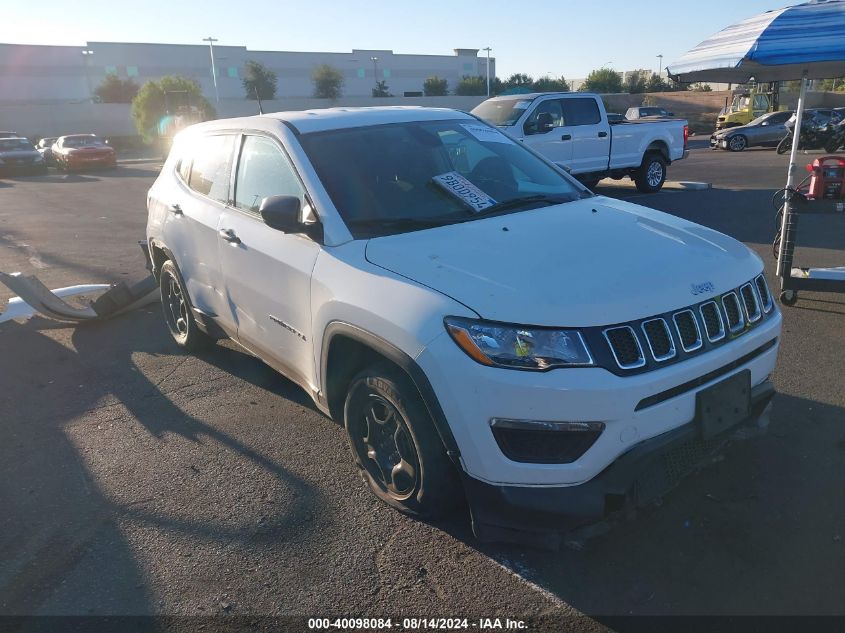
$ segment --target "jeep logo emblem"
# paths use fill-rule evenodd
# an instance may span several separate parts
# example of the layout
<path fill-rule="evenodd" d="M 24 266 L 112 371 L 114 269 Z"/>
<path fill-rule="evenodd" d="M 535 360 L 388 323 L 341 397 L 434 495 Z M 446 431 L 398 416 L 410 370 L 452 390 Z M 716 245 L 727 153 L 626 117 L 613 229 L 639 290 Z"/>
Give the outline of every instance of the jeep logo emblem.
<path fill-rule="evenodd" d="M 700 283 L 695 283 L 691 284 L 691 291 L 693 295 L 698 295 L 706 293 L 715 291 L 715 285 L 711 282 L 708 281 Z"/>

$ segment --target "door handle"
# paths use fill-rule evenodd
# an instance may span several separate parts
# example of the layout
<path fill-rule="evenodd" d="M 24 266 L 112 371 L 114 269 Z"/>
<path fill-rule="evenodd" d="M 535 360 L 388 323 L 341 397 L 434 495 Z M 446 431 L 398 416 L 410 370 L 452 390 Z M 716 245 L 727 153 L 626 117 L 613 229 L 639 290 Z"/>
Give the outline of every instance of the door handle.
<path fill-rule="evenodd" d="M 608 133 L 605 131 L 601 131 L 599 132 L 598 133 L 598 137 L 602 138 L 607 137 Z"/>
<path fill-rule="evenodd" d="M 178 203 L 174 203 L 168 206 L 168 210 L 172 213 L 176 215 L 183 215 L 183 212 L 180 205 Z"/>
<path fill-rule="evenodd" d="M 560 137 L 562 141 L 566 141 L 571 140 L 572 137 L 571 134 L 564 134 Z"/>
<path fill-rule="evenodd" d="M 224 240 L 232 244 L 240 244 L 241 242 L 240 238 L 235 234 L 234 230 L 230 229 L 220 229 L 218 232 L 219 236 Z"/>

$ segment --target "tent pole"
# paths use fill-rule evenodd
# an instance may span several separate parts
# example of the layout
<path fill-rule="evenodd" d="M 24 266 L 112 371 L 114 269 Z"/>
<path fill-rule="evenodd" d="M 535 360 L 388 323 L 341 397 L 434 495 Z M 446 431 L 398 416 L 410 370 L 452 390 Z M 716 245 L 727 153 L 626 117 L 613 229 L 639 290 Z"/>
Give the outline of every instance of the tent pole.
<path fill-rule="evenodd" d="M 778 253 L 777 269 L 776 273 L 781 279 L 781 288 L 784 289 L 784 278 L 789 276 L 791 270 L 792 256 L 794 248 L 795 230 L 792 207 L 792 197 L 791 190 L 795 183 L 797 168 L 796 162 L 799 144 L 805 104 L 807 87 L 806 71 L 802 76 L 796 114 L 796 119 L 793 131 L 793 141 L 790 156 L 782 222 L 780 230 L 781 238 Z"/>

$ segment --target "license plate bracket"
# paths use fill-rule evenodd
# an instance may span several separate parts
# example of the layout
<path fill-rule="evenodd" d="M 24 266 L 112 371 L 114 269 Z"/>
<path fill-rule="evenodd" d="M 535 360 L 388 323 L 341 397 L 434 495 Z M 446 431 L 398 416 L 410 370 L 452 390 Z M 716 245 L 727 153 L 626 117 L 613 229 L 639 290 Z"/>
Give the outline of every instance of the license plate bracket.
<path fill-rule="evenodd" d="M 696 417 L 702 438 L 707 440 L 733 427 L 747 419 L 751 413 L 751 371 L 746 369 L 697 393 L 696 398 Z"/>

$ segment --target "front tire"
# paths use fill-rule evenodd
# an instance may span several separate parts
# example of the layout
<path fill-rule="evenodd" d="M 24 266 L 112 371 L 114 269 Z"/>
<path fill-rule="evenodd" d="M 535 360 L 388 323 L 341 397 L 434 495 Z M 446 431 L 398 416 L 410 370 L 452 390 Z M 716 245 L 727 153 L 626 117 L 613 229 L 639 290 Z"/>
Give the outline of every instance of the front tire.
<path fill-rule="evenodd" d="M 666 161 L 660 153 L 647 153 L 640 167 L 635 174 L 634 179 L 638 191 L 645 193 L 654 193 L 659 191 L 662 187 L 666 178 Z"/>
<path fill-rule="evenodd" d="M 740 152 L 747 148 L 747 140 L 745 136 L 739 134 L 731 137 L 728 143 L 728 147 L 731 152 Z"/>
<path fill-rule="evenodd" d="M 409 515 L 430 519 L 442 518 L 454 510 L 463 500 L 462 489 L 456 470 L 449 458 L 420 395 L 406 374 L 390 364 L 384 363 L 373 366 L 359 373 L 350 383 L 344 408 L 344 421 L 354 459 L 371 491 L 385 503 Z"/>
<path fill-rule="evenodd" d="M 171 260 L 166 260 L 162 266 L 159 275 L 159 281 L 161 301 L 165 322 L 172 337 L 177 345 L 189 351 L 196 351 L 206 346 L 210 340 L 199 328 L 193 315 L 192 307 L 181 277 L 176 266 Z"/>

